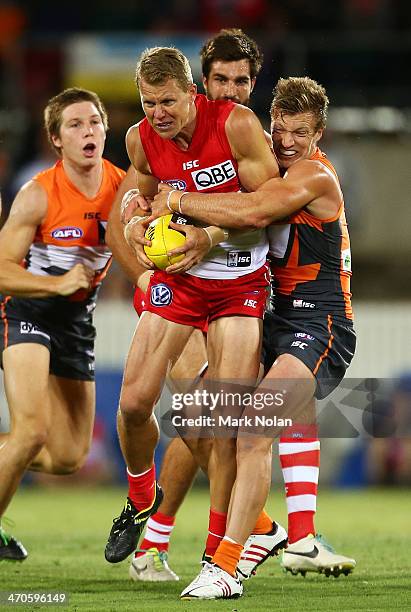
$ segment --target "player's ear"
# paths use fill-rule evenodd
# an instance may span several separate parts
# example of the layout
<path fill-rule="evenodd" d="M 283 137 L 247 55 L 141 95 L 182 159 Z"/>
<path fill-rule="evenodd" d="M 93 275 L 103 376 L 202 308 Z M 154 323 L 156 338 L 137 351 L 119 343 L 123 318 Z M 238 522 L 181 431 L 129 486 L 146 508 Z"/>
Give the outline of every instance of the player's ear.
<path fill-rule="evenodd" d="M 322 128 L 318 130 L 317 131 L 315 137 L 315 141 L 316 143 L 319 142 L 323 135 L 324 129 Z"/>
<path fill-rule="evenodd" d="M 58 136 L 52 135 L 51 138 L 53 145 L 58 148 L 61 148 L 62 146 L 61 138 Z"/>
<path fill-rule="evenodd" d="M 251 79 L 251 87 L 250 94 L 253 90 L 256 82 L 256 77 L 255 77 Z"/>
<path fill-rule="evenodd" d="M 197 85 L 194 83 L 192 83 L 189 87 L 188 93 L 192 96 L 193 100 L 197 94 Z"/>
<path fill-rule="evenodd" d="M 207 96 L 207 79 L 204 75 L 202 78 L 202 80 L 203 88 Z"/>

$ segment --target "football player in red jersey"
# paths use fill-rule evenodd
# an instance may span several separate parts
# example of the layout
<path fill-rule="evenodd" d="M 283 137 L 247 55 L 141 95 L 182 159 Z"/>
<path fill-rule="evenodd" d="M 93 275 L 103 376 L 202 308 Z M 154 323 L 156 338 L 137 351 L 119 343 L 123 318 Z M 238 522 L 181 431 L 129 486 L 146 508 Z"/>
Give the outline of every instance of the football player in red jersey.
<path fill-rule="evenodd" d="M 120 405 L 119 432 L 128 467 L 131 499 L 120 517 L 114 524 L 106 550 L 106 559 L 116 562 L 128 555 L 136 541 L 141 526 L 129 529 L 136 517 L 146 520 L 156 504 L 156 497 L 153 493 L 154 471 L 151 466 L 153 449 L 158 434 L 151 412 L 160 387 L 158 379 L 165 374 L 164 366 L 181 351 L 194 327 L 202 327 L 208 319 L 209 369 L 212 378 L 255 379 L 258 366 L 260 308 L 264 309 L 263 277 L 264 239 L 256 234 L 252 236 L 240 235 L 231 244 L 224 239 L 224 233 L 213 232 L 213 242 L 223 242 L 221 248 L 211 251 L 204 262 L 179 278 L 156 271 L 150 282 L 150 302 L 137 330 L 138 350 L 132 347 L 126 370 Z M 138 171 L 138 183 L 141 191 L 152 197 L 157 189 L 158 179 L 171 183 L 180 180 L 195 189 L 217 191 L 239 188 L 239 182 L 249 190 L 252 183 L 260 183 L 263 175 L 277 172 L 276 164 L 261 128 L 251 111 L 228 101 L 211 103 L 197 94 L 186 67 L 178 77 L 171 76 L 176 71 L 175 50 L 154 49 L 143 56 L 137 73 L 146 119 L 128 132 L 127 143 L 130 157 Z M 224 512 L 227 508 L 232 484 L 223 484 L 224 480 L 232 479 L 235 468 L 235 441 L 226 442 L 218 441 L 216 445 L 226 458 L 219 461 L 220 487 L 225 490 Z M 154 331 L 157 338 L 162 338 L 163 355 L 157 350 L 155 375 L 148 372 L 140 357 L 152 346 Z M 228 351 L 243 352 L 239 345 L 246 340 L 235 333 L 240 319 L 244 331 L 248 330 L 246 358 L 240 363 L 229 356 Z M 245 252 L 249 254 L 245 268 L 229 269 L 229 253 Z M 256 309 L 244 297 L 244 291 L 253 293 Z M 214 298 L 207 306 L 200 296 L 203 291 Z M 162 76 L 156 62 L 161 55 Z M 142 375 L 145 381 L 144 388 L 138 383 Z M 196 171 L 190 171 L 189 166 L 195 162 Z M 144 437 L 149 443 L 137 442 Z M 169 70 L 167 78 L 164 67 Z M 223 308 L 221 299 L 227 303 Z"/>

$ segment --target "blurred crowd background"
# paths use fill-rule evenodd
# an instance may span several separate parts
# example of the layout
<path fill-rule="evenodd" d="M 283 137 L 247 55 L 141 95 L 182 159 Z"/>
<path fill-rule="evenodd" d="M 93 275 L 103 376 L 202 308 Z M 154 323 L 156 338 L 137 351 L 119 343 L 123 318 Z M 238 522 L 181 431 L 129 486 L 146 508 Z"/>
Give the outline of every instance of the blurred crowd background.
<path fill-rule="evenodd" d="M 343 187 L 351 233 L 354 269 L 353 288 L 359 343 L 358 353 L 349 371 L 352 376 L 382 377 L 408 381 L 394 384 L 388 398 L 395 398 L 399 388 L 402 395 L 401 414 L 409 421 L 411 389 L 407 375 L 411 368 L 410 344 L 411 336 L 411 290 L 409 261 L 411 217 L 411 81 L 407 70 L 411 62 L 411 3 L 406 0 L 203 0 L 112 1 L 43 0 L 39 2 L 0 0 L 0 185 L 3 201 L 2 222 L 6 217 L 15 194 L 24 182 L 55 161 L 42 129 L 42 111 L 49 98 L 67 86 L 77 85 L 97 91 L 108 108 L 110 125 L 105 156 L 123 168 L 129 167 L 123 140 L 128 127 L 140 119 L 142 112 L 134 82 L 134 70 L 137 57 L 146 46 L 177 45 L 189 58 L 201 92 L 199 52 L 206 39 L 224 27 L 240 27 L 257 41 L 264 54 L 264 64 L 252 98 L 252 106 L 267 129 L 272 88 L 279 76 L 308 75 L 325 86 L 331 102 L 328 129 L 321 145 L 338 169 Z M 99 340 L 97 346 L 99 415 L 93 457 L 107 457 L 104 444 L 98 446 L 106 434 L 113 438 L 115 408 L 123 363 L 135 319 L 131 306 L 132 287 L 115 264 L 103 288 L 97 315 Z M 379 441 L 338 446 L 347 465 L 345 475 L 341 466 L 340 482 L 411 482 L 411 453 L 405 440 L 400 445 L 392 435 Z M 396 400 L 390 399 L 383 410 L 396 413 Z"/>

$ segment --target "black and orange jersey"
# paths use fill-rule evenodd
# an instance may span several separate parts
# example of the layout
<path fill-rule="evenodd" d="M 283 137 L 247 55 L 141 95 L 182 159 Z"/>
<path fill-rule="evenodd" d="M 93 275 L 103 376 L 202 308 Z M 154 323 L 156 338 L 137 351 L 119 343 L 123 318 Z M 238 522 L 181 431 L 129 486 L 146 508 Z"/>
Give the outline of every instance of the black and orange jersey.
<path fill-rule="evenodd" d="M 345 215 L 342 192 L 338 213 L 329 219 L 319 219 L 303 209 L 291 215 L 287 221 L 274 224 L 268 228 L 270 247 L 271 270 L 273 275 L 273 304 L 276 310 L 287 309 L 306 311 L 318 310 L 340 315 L 349 319 L 353 318 L 351 302 L 350 282 L 351 272 L 351 256 L 349 235 Z M 338 178 L 335 169 L 318 147 L 310 159 L 320 161 Z"/>
<path fill-rule="evenodd" d="M 26 257 L 25 266 L 32 273 L 42 275 L 64 273 L 78 263 L 82 263 L 96 271 L 95 284 L 99 283 L 104 276 L 112 254 L 105 243 L 105 231 L 110 210 L 117 190 L 126 173 L 103 158 L 103 177 L 101 186 L 95 197 L 87 198 L 69 179 L 60 160 L 51 168 L 37 174 L 33 179 L 42 185 L 47 194 L 48 205 L 46 217 L 37 229 L 33 242 Z"/>

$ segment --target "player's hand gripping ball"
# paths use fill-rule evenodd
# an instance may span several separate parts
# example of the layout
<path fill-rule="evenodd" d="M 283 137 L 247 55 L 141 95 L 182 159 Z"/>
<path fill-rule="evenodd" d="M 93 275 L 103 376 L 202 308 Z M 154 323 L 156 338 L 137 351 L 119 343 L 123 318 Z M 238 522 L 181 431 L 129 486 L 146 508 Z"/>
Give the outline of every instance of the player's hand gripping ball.
<path fill-rule="evenodd" d="M 171 220 L 175 223 L 179 223 L 183 225 L 187 224 L 187 220 L 183 217 L 170 214 L 154 220 L 148 227 L 145 233 L 145 237 L 151 241 L 151 246 L 144 246 L 144 250 L 147 256 L 155 265 L 159 269 L 164 270 L 169 266 L 178 262 L 184 258 L 184 254 L 172 256 L 168 256 L 168 252 L 183 245 L 186 240 L 186 235 L 168 226 Z"/>

